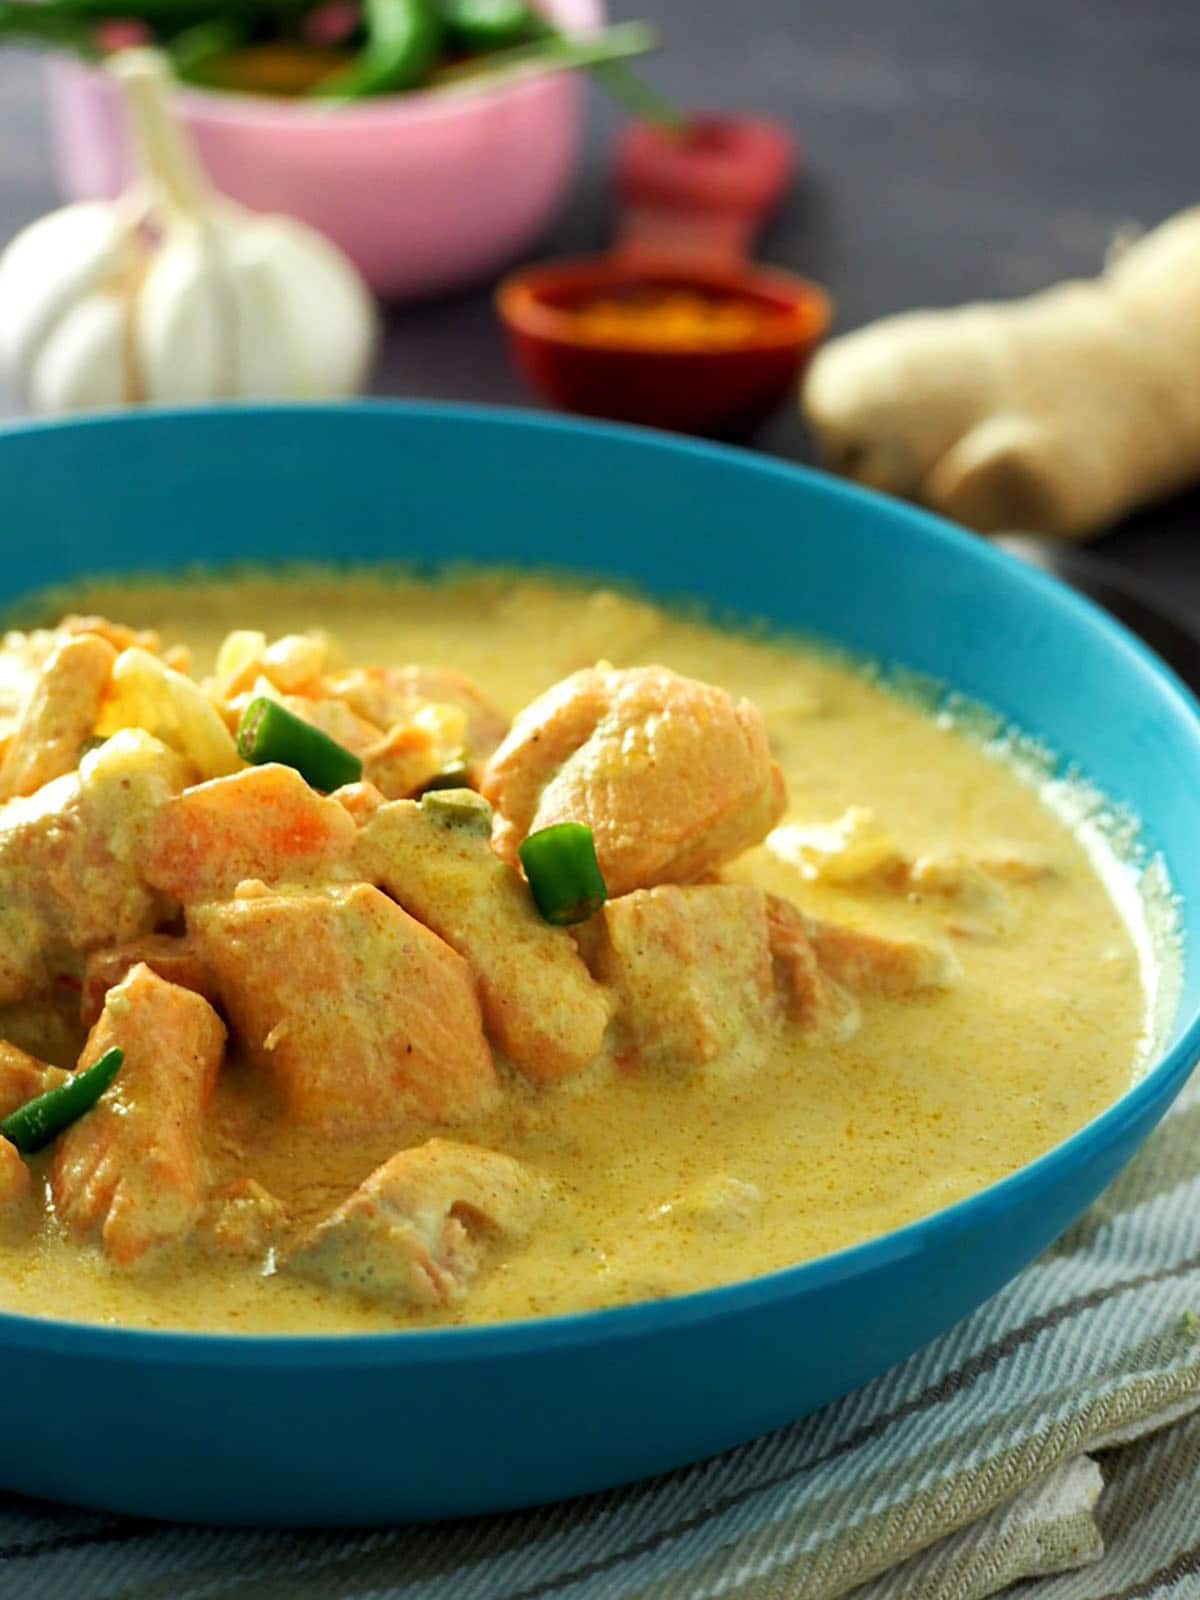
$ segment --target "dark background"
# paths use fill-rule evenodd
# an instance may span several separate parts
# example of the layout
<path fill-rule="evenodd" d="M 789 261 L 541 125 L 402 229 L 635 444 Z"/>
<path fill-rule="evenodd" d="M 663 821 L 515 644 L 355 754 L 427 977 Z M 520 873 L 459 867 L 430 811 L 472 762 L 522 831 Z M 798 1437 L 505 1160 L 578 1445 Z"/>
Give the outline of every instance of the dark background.
<path fill-rule="evenodd" d="M 1200 0 L 609 0 L 613 18 L 646 17 L 660 26 L 666 47 L 644 70 L 668 95 L 690 106 L 764 111 L 789 123 L 804 141 L 803 167 L 794 193 L 760 244 L 761 257 L 823 281 L 835 296 L 841 330 L 897 309 L 1033 291 L 1059 277 L 1097 271 L 1113 233 L 1131 223 L 1152 224 L 1200 197 Z M 531 399 L 509 369 L 487 289 L 393 313 L 374 387 L 380 393 L 528 404 Z M 0 57 L 0 241 L 57 203 L 41 104 L 40 70 L 34 58 L 13 52 Z M 1200 623 L 1200 492 L 1142 514 L 1101 542 L 1102 551 L 1154 581 Z M 591 250 L 607 243 L 611 219 L 605 166 L 618 115 L 592 90 L 586 159 L 572 201 L 539 255 Z M 761 447 L 797 460 L 809 457 L 799 418 L 785 413 L 759 437 Z M 12 410 L 0 392 L 0 417 Z"/>

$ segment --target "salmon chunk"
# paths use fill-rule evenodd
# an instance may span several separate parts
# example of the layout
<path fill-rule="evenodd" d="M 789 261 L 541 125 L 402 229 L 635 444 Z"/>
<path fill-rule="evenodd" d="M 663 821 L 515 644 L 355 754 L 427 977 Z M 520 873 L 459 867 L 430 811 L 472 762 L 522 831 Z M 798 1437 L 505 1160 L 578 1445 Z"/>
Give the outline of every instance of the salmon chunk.
<path fill-rule="evenodd" d="M 204 1199 L 201 1154 L 202 1117 L 214 1091 L 225 1040 L 225 1029 L 210 1005 L 198 995 L 163 980 L 146 965 L 138 965 L 109 995 L 80 1059 L 81 1071 L 114 1046 L 123 1049 L 126 1059 L 115 1081 L 94 1107 L 59 1137 L 51 1169 L 51 1189 L 57 1215 L 77 1237 L 99 1230 L 105 1253 L 119 1267 L 131 1267 L 155 1248 L 187 1235 L 201 1214 Z"/>
<path fill-rule="evenodd" d="M 96 951 L 89 955 L 85 964 L 80 1003 L 81 1022 L 89 1028 L 99 1019 L 108 991 L 122 982 L 133 966 L 144 963 L 165 980 L 200 995 L 213 1003 L 217 998 L 215 979 L 192 942 L 185 938 L 163 934 L 149 934 L 116 946 Z"/>
<path fill-rule="evenodd" d="M 29 1101 L 59 1086 L 67 1077 L 66 1072 L 42 1061 L 4 1040 L 0 1040 L 0 1119 L 5 1118 Z"/>
<path fill-rule="evenodd" d="M 584 939 L 594 973 L 617 991 L 619 1024 L 637 1060 L 705 1063 L 731 1049 L 775 1014 L 775 991 L 764 894 L 754 887 L 739 885 L 665 886 L 633 892 L 607 903 Z"/>
<path fill-rule="evenodd" d="M 363 755 L 365 776 L 390 800 L 416 796 L 443 779 L 445 774 L 458 770 L 462 774 L 458 781 L 465 783 L 467 764 L 467 715 L 460 707 L 432 704 L 416 709 L 409 721 L 397 724 Z"/>
<path fill-rule="evenodd" d="M 30 1192 L 31 1180 L 29 1170 L 16 1148 L 5 1139 L 0 1136 L 0 1214 L 19 1203 Z"/>
<path fill-rule="evenodd" d="M 508 719 L 471 679 L 448 670 L 412 665 L 397 669 L 378 667 L 349 669 L 327 679 L 327 691 L 343 701 L 361 717 L 385 730 L 412 723 L 417 714 L 429 706 L 458 707 L 465 715 L 465 750 L 469 775 L 474 783 L 508 730 Z"/>
<path fill-rule="evenodd" d="M 381 729 L 358 715 L 337 697 L 271 694 L 265 697 L 275 699 L 289 711 L 356 755 L 364 756 L 381 737 Z"/>
<path fill-rule="evenodd" d="M 958 851 L 939 851 L 913 856 L 878 826 L 871 810 L 852 805 L 832 824 L 788 823 L 774 829 L 766 840 L 767 848 L 810 881 L 853 890 L 889 891 L 906 896 L 911 903 L 936 902 L 949 913 L 944 919 L 945 930 L 958 937 L 993 939 L 1016 925 L 1016 909 L 1005 885 L 1028 886 L 1055 875 L 1051 866 L 1017 848 L 999 846 L 975 856 Z"/>
<path fill-rule="evenodd" d="M 919 900 L 936 896 L 954 909 L 945 922 L 946 930 L 960 937 L 992 938 L 1011 928 L 1015 920 L 1015 908 L 1008 892 L 995 877 L 977 862 L 956 851 L 916 857 L 909 872 L 910 897 Z"/>
<path fill-rule="evenodd" d="M 352 847 L 356 832 L 353 819 L 341 804 L 314 791 L 292 767 L 268 763 L 191 787 L 161 809 L 150 827 L 144 864 L 145 880 L 185 904 L 228 898 L 240 882 L 254 878 L 273 884 L 330 875 Z"/>
<path fill-rule="evenodd" d="M 862 1015 L 852 995 L 823 970 L 809 934 L 809 920 L 790 902 L 778 896 L 766 895 L 769 942 L 774 963 L 777 986 L 786 998 L 789 1014 L 794 1022 L 839 1039 L 849 1038 L 858 1030 Z"/>
<path fill-rule="evenodd" d="M 489 843 L 491 810 L 480 796 L 468 790 L 433 793 L 421 803 L 398 801 L 381 807 L 364 827 L 356 858 L 363 874 L 381 885 L 407 910 L 459 952 L 475 975 L 489 1039 L 520 1069 L 538 1082 L 554 1082 L 579 1071 L 598 1055 L 611 1011 L 611 997 L 590 975 L 569 932 L 546 923 L 537 913 L 523 877 L 495 855 Z"/>
<path fill-rule="evenodd" d="M 636 888 L 701 878 L 763 838 L 783 812 L 785 796 L 782 774 L 770 757 L 762 714 L 746 700 L 735 702 L 725 691 L 656 666 L 631 669 L 588 668 L 558 683 L 523 711 L 486 768 L 480 787 L 497 811 L 495 845 L 502 857 L 513 862 L 526 835 L 559 822 L 574 821 L 591 826 L 602 871 L 611 894 L 621 896 Z"/>
<path fill-rule="evenodd" d="M 952 988 L 961 976 L 961 965 L 952 950 L 918 939 L 894 939 L 863 930 L 813 918 L 805 918 L 806 932 L 823 971 L 855 994 L 895 996 Z"/>
<path fill-rule="evenodd" d="M 445 1305 L 462 1299 L 492 1249 L 521 1242 L 530 1233 L 549 1197 L 549 1184 L 510 1157 L 487 1149 L 434 1138 L 420 1146 L 402 1151 L 381 1166 L 335 1211 L 302 1240 L 285 1264 L 285 1270 L 326 1284 L 400 1305 Z"/>
<path fill-rule="evenodd" d="M 163 744 L 139 730 L 125 730 L 83 758 L 78 771 L 55 780 L 30 797 L 11 800 L 0 809 L 0 1005 L 41 989 L 78 954 L 152 931 L 168 907 L 162 896 L 146 884 L 142 874 L 148 831 L 155 813 L 185 785 L 187 768 Z"/>
<path fill-rule="evenodd" d="M 61 635 L 72 637 L 91 635 L 99 637 L 106 642 L 117 652 L 136 647 L 158 654 L 160 647 L 160 637 L 155 630 L 138 630 L 96 614 L 67 614 L 58 625 L 58 631 Z"/>
<path fill-rule="evenodd" d="M 287 1223 L 287 1212 L 283 1203 L 260 1183 L 250 1178 L 242 1178 L 231 1183 L 210 1201 L 205 1220 L 205 1231 L 211 1248 L 223 1255 L 246 1260 L 263 1259 Z"/>
<path fill-rule="evenodd" d="M 330 656 L 330 640 L 321 634 L 286 635 L 270 643 L 264 633 L 251 630 L 236 630 L 227 635 L 217 653 L 213 676 L 203 685 L 215 700 L 228 701 L 253 690 L 262 679 L 270 689 L 286 694 L 320 694 L 322 677 Z"/>
<path fill-rule="evenodd" d="M 414 1116 L 440 1121 L 461 1121 L 485 1111 L 497 1095 L 495 1071 L 483 1031 L 478 997 L 467 964 L 444 942 L 378 890 L 365 884 L 272 890 L 250 882 L 231 900 L 196 907 L 189 915 L 189 927 L 214 974 L 227 1016 L 252 1059 L 275 1080 L 293 1117 L 335 1132 L 387 1128 Z"/>
<path fill-rule="evenodd" d="M 805 879 L 839 887 L 906 887 L 910 862 L 893 838 L 878 825 L 871 809 L 852 805 L 834 822 L 822 824 L 791 822 L 774 829 L 766 840 L 767 848 L 780 859 L 797 868 Z"/>
<path fill-rule="evenodd" d="M 117 653 L 109 643 L 95 634 L 83 634 L 63 640 L 45 663 L 24 706 L 0 767 L 0 800 L 31 795 L 43 785 L 75 770 L 79 763 L 84 743 L 96 729 L 104 693 L 110 679 Z"/>

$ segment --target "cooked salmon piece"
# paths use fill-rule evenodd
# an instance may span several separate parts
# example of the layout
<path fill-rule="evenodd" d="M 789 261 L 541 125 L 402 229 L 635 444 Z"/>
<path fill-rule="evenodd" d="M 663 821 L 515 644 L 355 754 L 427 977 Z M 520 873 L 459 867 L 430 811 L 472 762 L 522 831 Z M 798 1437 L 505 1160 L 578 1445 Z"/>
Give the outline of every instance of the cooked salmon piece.
<path fill-rule="evenodd" d="M 944 904 L 951 910 L 943 925 L 958 937 L 993 938 L 1013 927 L 1016 912 L 1004 884 L 1029 885 L 1052 875 L 1053 868 L 1019 850 L 1000 846 L 975 856 L 959 851 L 936 851 L 914 857 L 901 849 L 895 840 L 878 826 L 871 810 L 853 805 L 834 822 L 825 824 L 788 823 L 774 829 L 767 838 L 767 848 L 780 859 L 797 868 L 804 878 L 832 886 L 860 890 L 886 890 L 907 896 L 915 904 L 927 899 Z"/>
<path fill-rule="evenodd" d="M 622 896 L 636 888 L 700 879 L 764 837 L 782 813 L 786 799 L 781 771 L 770 755 L 762 714 L 747 700 L 736 702 L 724 691 L 656 665 L 632 669 L 588 668 L 558 683 L 521 712 L 484 772 L 480 787 L 497 811 L 495 846 L 504 858 L 515 862 L 520 843 L 530 833 L 566 820 L 584 824 L 593 830 L 599 863 L 611 895 Z"/>
<path fill-rule="evenodd" d="M 445 1305 L 461 1300 L 492 1250 L 519 1242 L 530 1234 L 551 1193 L 549 1183 L 510 1157 L 488 1149 L 433 1138 L 421 1146 L 403 1150 L 377 1169 L 344 1203 L 302 1240 L 284 1264 L 284 1270 L 339 1288 L 399 1305 Z"/>
<path fill-rule="evenodd" d="M 270 695 L 296 716 L 318 729 L 346 749 L 361 757 L 380 740 L 383 730 L 355 713 L 350 707 L 336 697 L 328 696 L 307 697 L 299 695 Z"/>
<path fill-rule="evenodd" d="M 210 970 L 191 941 L 184 937 L 152 933 L 116 946 L 92 952 L 85 963 L 80 1000 L 80 1018 L 89 1029 L 100 1017 L 108 991 L 121 983 L 133 966 L 144 963 L 165 980 L 200 995 L 212 1003 L 217 999 L 216 982 Z"/>
<path fill-rule="evenodd" d="M 164 807 L 150 825 L 143 869 L 146 881 L 185 904 L 228 898 L 240 882 L 255 879 L 272 884 L 334 875 L 339 864 L 347 858 L 357 833 L 353 819 L 339 802 L 316 793 L 293 768 L 269 763 L 190 787 Z"/>
<path fill-rule="evenodd" d="M 0 1040 L 0 1119 L 5 1118 L 31 1100 L 59 1086 L 68 1076 L 66 1072 L 42 1061 L 4 1040 Z"/>
<path fill-rule="evenodd" d="M 878 825 L 871 809 L 852 805 L 835 822 L 820 824 L 793 822 L 776 827 L 766 839 L 767 848 L 777 857 L 796 867 L 804 878 L 838 887 L 906 887 L 910 862 L 893 838 Z"/>
<path fill-rule="evenodd" d="M 470 790 L 431 793 L 421 804 L 402 800 L 382 806 L 363 828 L 356 857 L 361 874 L 382 885 L 408 912 L 432 929 L 464 958 L 476 978 L 488 1038 L 524 1073 L 538 1082 L 556 1082 L 581 1070 L 598 1055 L 612 1008 L 611 997 L 590 975 L 568 930 L 545 923 L 537 912 L 523 877 L 495 854 L 489 843 L 491 812 L 486 802 Z"/>
<path fill-rule="evenodd" d="M 365 778 L 387 799 L 403 799 L 418 793 L 441 772 L 443 764 L 437 741 L 432 730 L 413 724 L 399 724 L 369 748 L 363 755 Z"/>
<path fill-rule="evenodd" d="M 900 996 L 952 988 L 961 976 L 961 965 L 951 949 L 918 939 L 893 938 L 814 918 L 805 918 L 806 932 L 824 973 L 856 995 Z"/>
<path fill-rule="evenodd" d="M 458 769 L 460 783 L 466 783 L 467 714 L 458 706 L 430 704 L 417 709 L 408 721 L 398 723 L 380 740 L 363 753 L 365 776 L 389 799 L 402 799 L 418 795 L 437 780 L 445 784 L 447 774 Z"/>
<path fill-rule="evenodd" d="M 102 616 L 94 614 L 68 614 L 59 622 L 57 631 L 64 636 L 95 636 L 105 641 L 117 652 L 132 648 L 139 648 L 158 654 L 160 647 L 160 636 L 155 630 L 136 630 L 124 624 L 116 623 Z"/>
<path fill-rule="evenodd" d="M 235 630 L 226 636 L 217 654 L 213 676 L 204 686 L 215 698 L 224 701 L 251 691 L 261 679 L 280 693 L 314 695 L 322 692 L 321 682 L 330 652 L 330 640 L 317 634 L 285 635 L 269 644 L 265 634 L 251 630 Z"/>
<path fill-rule="evenodd" d="M 365 824 L 379 809 L 384 803 L 384 795 L 369 781 L 364 780 L 359 782 L 345 785 L 335 791 L 332 797 L 346 810 L 358 826 Z"/>
<path fill-rule="evenodd" d="M 809 934 L 809 921 L 796 906 L 781 897 L 767 894 L 766 901 L 769 942 L 774 963 L 777 986 L 785 997 L 790 1018 L 806 1027 L 842 1040 L 852 1036 L 860 1025 L 861 1015 L 853 996 L 822 969 Z"/>
<path fill-rule="evenodd" d="M 31 1179 L 29 1171 L 17 1148 L 0 1136 L 0 1213 L 20 1202 L 31 1190 Z"/>
<path fill-rule="evenodd" d="M 274 1079 L 292 1116 L 335 1133 L 394 1126 L 413 1116 L 448 1123 L 468 1119 L 488 1109 L 498 1092 L 493 1062 L 483 1031 L 478 996 L 467 964 L 441 939 L 376 888 L 365 884 L 275 890 L 249 882 L 230 900 L 198 906 L 189 915 L 189 927 L 215 976 L 226 1014 L 251 1059 Z"/>
<path fill-rule="evenodd" d="M 946 852 L 921 856 L 913 861 L 909 873 L 910 897 L 919 900 L 932 896 L 954 908 L 945 922 L 946 930 L 960 937 L 994 938 L 1014 925 L 1016 914 L 1010 895 L 997 879 L 978 862 L 959 852 Z"/>
<path fill-rule="evenodd" d="M 287 1211 L 283 1203 L 255 1179 L 244 1177 L 229 1184 L 209 1202 L 205 1222 L 205 1232 L 212 1247 L 221 1254 L 242 1259 L 259 1259 L 264 1258 L 287 1224 Z"/>
<path fill-rule="evenodd" d="M 136 646 L 124 650 L 116 657 L 96 732 L 105 737 L 125 729 L 141 729 L 178 753 L 188 763 L 192 783 L 237 773 L 244 764 L 237 750 L 234 736 L 216 705 L 187 672 L 174 668 L 167 659 Z"/>
<path fill-rule="evenodd" d="M 31 795 L 45 784 L 75 770 L 81 760 L 83 744 L 94 732 L 117 653 L 107 641 L 89 632 L 62 640 L 43 666 L 22 711 L 0 765 L 0 800 Z"/>
<path fill-rule="evenodd" d="M 0 757 L 6 751 L 21 715 L 35 688 L 39 675 L 47 660 L 60 641 L 60 635 L 44 628 L 28 632 L 11 631 L 4 634 L 0 647 Z"/>
<path fill-rule="evenodd" d="M 634 891 L 607 903 L 584 941 L 593 972 L 617 992 L 618 1024 L 635 1059 L 644 1063 L 664 1061 L 699 1064 L 725 1053 L 777 1014 L 764 894 L 752 886 L 712 884 L 683 887 L 672 885 Z"/>
<path fill-rule="evenodd" d="M 133 729 L 120 732 L 83 758 L 78 771 L 54 780 L 28 798 L 17 798 L 0 807 L 0 1005 L 47 987 L 54 973 L 70 965 L 77 955 L 151 931 L 169 908 L 163 896 L 148 885 L 142 874 L 148 831 L 155 813 L 185 785 L 188 770 L 178 757 L 150 735 Z"/>
<path fill-rule="evenodd" d="M 201 1150 L 202 1118 L 214 1091 L 226 1037 L 224 1027 L 211 1006 L 198 995 L 165 981 L 142 963 L 108 994 L 102 1015 L 90 1033 L 79 1064 L 81 1071 L 116 1046 L 126 1055 L 117 1078 L 93 1108 L 59 1136 L 51 1168 L 51 1188 L 56 1214 L 80 1238 L 98 1229 L 106 1255 L 120 1268 L 132 1267 L 155 1248 L 188 1235 L 202 1212 L 204 1196 Z"/>
<path fill-rule="evenodd" d="M 1001 882 L 1019 886 L 1030 886 L 1058 878 L 1061 869 L 1051 862 L 1019 847 L 997 844 L 983 851 L 974 858 L 976 865 L 991 877 Z"/>
<path fill-rule="evenodd" d="M 411 665 L 397 669 L 376 667 L 350 669 L 327 678 L 327 692 L 343 700 L 360 716 L 386 730 L 412 722 L 415 714 L 427 706 L 458 706 L 466 715 L 465 740 L 468 773 L 473 783 L 508 730 L 508 719 L 471 679 L 448 670 Z"/>

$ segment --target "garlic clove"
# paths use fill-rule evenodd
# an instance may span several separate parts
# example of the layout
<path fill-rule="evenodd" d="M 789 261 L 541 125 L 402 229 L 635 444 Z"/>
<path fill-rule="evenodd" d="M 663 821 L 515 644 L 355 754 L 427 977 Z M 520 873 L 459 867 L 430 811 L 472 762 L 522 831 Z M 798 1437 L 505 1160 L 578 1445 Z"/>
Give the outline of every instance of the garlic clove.
<path fill-rule="evenodd" d="M 241 225 L 227 233 L 224 243 L 224 259 L 236 330 L 235 393 L 245 399 L 285 399 L 305 397 L 314 391 L 302 335 L 298 338 L 288 313 L 289 285 L 281 282 L 270 256 L 258 248 L 254 231 Z"/>
<path fill-rule="evenodd" d="M 153 50 L 120 51 L 110 66 L 124 92 L 132 140 L 143 173 L 138 186 L 116 203 L 69 206 L 25 230 L 0 258 L 0 361 L 35 410 L 59 410 L 142 402 L 186 404 L 226 399 L 304 399 L 352 394 L 363 384 L 378 337 L 375 304 L 354 266 L 320 234 L 291 219 L 257 215 L 219 197 L 170 111 L 170 65 Z"/>
<path fill-rule="evenodd" d="M 55 413 L 110 408 L 130 402 L 127 360 L 128 334 L 128 306 L 125 297 L 116 289 L 91 294 L 71 307 L 54 325 L 40 347 L 27 388 L 28 401 L 36 412 Z"/>
<path fill-rule="evenodd" d="M 232 298 L 222 272 L 222 248 L 217 229 L 202 221 L 178 226 L 165 236 L 146 271 L 136 305 L 133 333 L 135 359 L 144 399 L 152 403 L 200 403 L 235 395 L 237 331 L 233 321 Z"/>
<path fill-rule="evenodd" d="M 17 391 L 29 395 L 34 366 L 57 324 L 90 290 L 120 275 L 129 246 L 129 219 L 121 209 L 107 203 L 89 202 L 69 206 L 37 220 L 13 239 L 0 259 L 0 362 Z"/>
<path fill-rule="evenodd" d="M 242 218 L 237 241 L 237 262 L 243 271 L 252 271 L 275 305 L 274 323 L 289 354 L 291 367 L 289 386 L 273 393 L 296 399 L 355 394 L 363 387 L 378 339 L 378 319 L 375 304 L 356 269 L 320 233 L 280 216 L 253 217 L 248 214 Z M 254 327 L 243 326 L 243 351 L 249 361 L 243 372 L 241 393 L 266 398 L 248 364 L 256 342 Z"/>

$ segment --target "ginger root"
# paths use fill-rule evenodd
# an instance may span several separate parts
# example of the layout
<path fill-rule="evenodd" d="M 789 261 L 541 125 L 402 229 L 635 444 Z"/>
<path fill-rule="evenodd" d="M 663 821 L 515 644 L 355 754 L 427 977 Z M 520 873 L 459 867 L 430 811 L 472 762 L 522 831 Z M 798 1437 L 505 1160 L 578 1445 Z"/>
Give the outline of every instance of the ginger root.
<path fill-rule="evenodd" d="M 1200 475 L 1200 206 L 1181 213 L 1121 251 L 1098 279 L 1066 282 L 1023 300 L 895 315 L 831 342 L 811 365 L 801 402 L 827 465 L 874 488 L 911 498 L 984 533 L 1015 529 L 1081 539 L 1099 532 L 1133 507 L 1180 489 Z"/>

